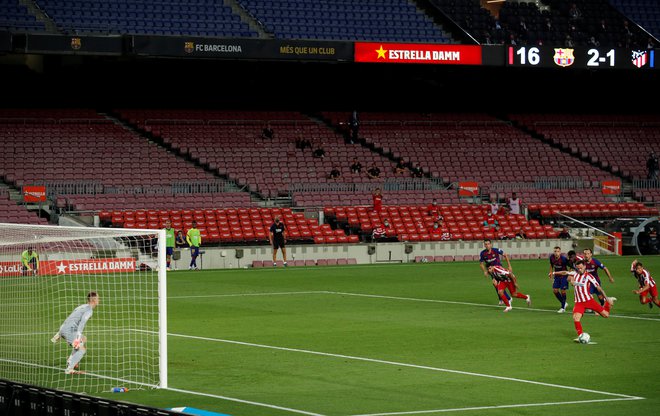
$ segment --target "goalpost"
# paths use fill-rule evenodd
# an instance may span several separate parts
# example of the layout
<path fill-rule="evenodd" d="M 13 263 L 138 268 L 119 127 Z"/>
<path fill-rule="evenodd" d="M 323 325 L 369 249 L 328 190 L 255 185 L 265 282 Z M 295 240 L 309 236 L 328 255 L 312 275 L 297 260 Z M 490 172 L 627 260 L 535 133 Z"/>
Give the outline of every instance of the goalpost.
<path fill-rule="evenodd" d="M 88 393 L 109 391 L 114 387 L 133 389 L 167 388 L 167 349 L 165 239 L 165 230 L 147 230 L 0 224 L 0 378 L 67 391 Z M 99 303 L 83 330 L 86 352 L 76 369 L 81 374 L 64 374 L 68 359 L 74 350 L 63 338 L 56 342 L 51 340 L 67 317 L 80 305 L 86 304 L 89 291 L 98 293 Z M 28 261 L 28 268 L 23 266 L 22 257 L 31 260 L 30 249 L 38 255 L 38 261 Z"/>
<path fill-rule="evenodd" d="M 594 245 L 593 255 L 622 255 L 622 237 L 621 233 L 617 232 L 613 234 L 602 230 L 582 221 L 561 213 L 557 213 L 561 216 L 592 230 Z"/>

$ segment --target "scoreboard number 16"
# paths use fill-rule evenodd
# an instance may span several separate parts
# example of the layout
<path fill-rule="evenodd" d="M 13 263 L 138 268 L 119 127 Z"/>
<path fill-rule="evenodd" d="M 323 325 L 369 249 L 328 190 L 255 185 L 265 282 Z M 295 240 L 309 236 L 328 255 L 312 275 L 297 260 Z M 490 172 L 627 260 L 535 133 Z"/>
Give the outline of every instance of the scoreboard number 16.
<path fill-rule="evenodd" d="M 540 64 L 540 51 L 538 47 L 532 47 L 528 48 L 522 47 L 515 52 L 519 58 L 519 62 L 521 65 L 525 65 L 529 64 L 534 66 Z"/>

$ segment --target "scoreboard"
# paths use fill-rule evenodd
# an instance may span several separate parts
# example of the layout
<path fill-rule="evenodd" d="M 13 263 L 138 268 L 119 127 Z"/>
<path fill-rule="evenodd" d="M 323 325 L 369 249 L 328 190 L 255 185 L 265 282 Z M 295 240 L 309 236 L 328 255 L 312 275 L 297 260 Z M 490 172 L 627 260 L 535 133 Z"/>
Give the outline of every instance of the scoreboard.
<path fill-rule="evenodd" d="M 578 47 L 573 48 L 542 46 L 506 46 L 506 65 L 516 67 L 563 68 L 596 69 L 603 68 L 628 69 L 655 69 L 654 49 L 627 49 L 598 47 L 600 48 Z"/>

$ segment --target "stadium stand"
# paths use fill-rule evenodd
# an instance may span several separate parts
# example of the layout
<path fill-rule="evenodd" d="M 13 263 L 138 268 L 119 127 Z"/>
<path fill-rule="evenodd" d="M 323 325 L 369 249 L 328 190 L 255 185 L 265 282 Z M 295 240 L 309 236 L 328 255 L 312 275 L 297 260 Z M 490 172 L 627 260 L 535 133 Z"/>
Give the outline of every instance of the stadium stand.
<path fill-rule="evenodd" d="M 618 10 L 605 0 L 577 0 L 573 1 L 553 0 L 544 0 L 535 2 L 517 1 L 495 2 L 483 5 L 479 0 L 462 1 L 450 0 L 432 0 L 433 4 L 482 44 L 513 44 L 570 46 L 566 44 L 568 36 L 574 46 L 597 46 L 591 40 L 592 36 L 597 45 L 608 47 L 639 47 L 646 48 L 648 36 L 642 26 L 653 24 L 653 12 L 649 13 L 650 18 L 640 19 L 638 10 L 649 10 L 645 7 L 626 4 L 625 8 L 620 4 L 630 2 L 611 2 L 620 9 Z M 579 19 L 572 19 L 568 12 L 573 2 L 581 13 Z M 623 25 L 624 20 L 631 20 L 627 27 Z M 648 7 L 657 9 L 657 3 Z M 647 28 L 652 33 L 657 33 Z"/>
<path fill-rule="evenodd" d="M 511 114 L 510 119 L 526 127 L 546 140 L 552 145 L 569 152 L 585 161 L 628 179 L 641 179 L 647 176 L 646 160 L 651 152 L 660 153 L 660 134 L 657 129 L 660 124 L 660 117 L 653 114 L 620 115 L 590 114 Z"/>
<path fill-rule="evenodd" d="M 168 1 L 89 0 L 80 3 L 68 0 L 38 0 L 37 3 L 41 9 L 56 25 L 58 30 L 67 33 L 87 33 L 121 35 L 125 34 L 146 35 L 164 35 L 175 36 L 179 35 L 225 37 L 255 37 L 259 35 L 227 5 L 209 0 L 196 0 L 192 2 L 181 3 Z"/>
<path fill-rule="evenodd" d="M 43 225 L 48 224 L 48 220 L 45 216 L 41 217 L 35 212 L 28 211 L 25 207 L 18 204 L 14 201 L 10 199 L 8 193 L 0 192 L 0 222 L 22 224 L 30 224 Z"/>
<path fill-rule="evenodd" d="M 262 23 L 266 30 L 277 38 L 288 39 L 343 40 L 409 42 L 452 43 L 452 38 L 411 2 L 403 0 L 359 1 L 334 1 L 320 2 L 312 0 L 293 0 L 285 2 L 254 0 L 239 0 L 240 4 Z"/>
<path fill-rule="evenodd" d="M 363 113 L 361 133 L 367 145 L 395 158 L 403 157 L 405 161 L 419 162 L 432 178 L 439 178 L 448 183 L 470 180 L 476 181 L 482 186 L 487 187 L 499 182 L 507 182 L 513 179 L 530 183 L 555 176 L 557 166 L 579 166 L 573 173 L 585 181 L 613 179 L 611 174 L 587 163 L 576 159 L 558 149 L 553 148 L 507 122 L 485 114 L 467 114 L 449 113 L 441 114 Z M 335 124 L 346 118 L 346 114 L 338 113 L 323 114 Z M 511 172 L 519 173 L 512 176 Z"/>
<path fill-rule="evenodd" d="M 19 33 L 30 32 L 42 32 L 46 30 L 44 23 L 38 20 L 34 15 L 29 12 L 28 8 L 25 4 L 21 4 L 17 1 L 7 0 L 0 0 L 0 28 Z"/>
<path fill-rule="evenodd" d="M 660 38 L 660 3 L 653 0 L 610 0 L 610 3 L 622 13 L 634 22 L 645 29 L 647 32 L 656 38 Z"/>

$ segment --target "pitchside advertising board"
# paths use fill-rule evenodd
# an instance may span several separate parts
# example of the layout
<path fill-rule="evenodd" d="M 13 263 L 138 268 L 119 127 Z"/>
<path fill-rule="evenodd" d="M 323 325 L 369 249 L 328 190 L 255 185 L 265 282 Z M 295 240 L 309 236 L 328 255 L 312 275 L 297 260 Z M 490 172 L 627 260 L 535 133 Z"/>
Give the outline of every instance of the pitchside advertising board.
<path fill-rule="evenodd" d="M 253 59 L 319 61 L 351 61 L 353 57 L 353 44 L 349 42 L 278 40 L 195 38 L 173 37 L 133 36 L 133 54 L 149 56 L 162 56 L 221 59 Z"/>
<path fill-rule="evenodd" d="M 128 272 L 132 272 L 136 271 L 136 261 L 132 258 L 107 258 L 103 259 L 55 260 L 39 261 L 39 275 L 89 274 Z M 0 276 L 21 276 L 22 266 L 20 261 L 12 262 L 0 262 Z"/>
<path fill-rule="evenodd" d="M 356 42 L 354 61 L 359 62 L 384 63 L 408 63 L 454 65 L 482 65 L 482 51 L 480 46 L 472 45 L 421 44 L 401 43 L 361 42 Z"/>
<path fill-rule="evenodd" d="M 655 50 L 651 49 L 641 49 L 601 48 L 577 47 L 573 48 L 542 46 L 506 46 L 506 65 L 516 67 L 560 68 L 594 69 L 628 69 L 633 70 L 656 69 Z"/>
<path fill-rule="evenodd" d="M 304 40 L 217 38 L 125 35 L 121 36 L 74 36 L 43 34 L 12 34 L 8 32 L 0 32 L 0 49 L 26 53 L 57 54 L 107 55 L 196 58 L 246 60 L 353 62 L 363 62 L 387 64 L 413 64 L 458 65 L 502 67 L 519 67 L 599 69 L 626 69 L 633 70 L 656 69 L 655 50 L 651 49 L 594 48 L 582 47 L 571 48 L 544 46 L 464 45 L 448 44 L 327 41 Z"/>

